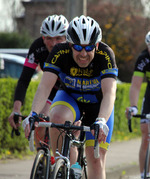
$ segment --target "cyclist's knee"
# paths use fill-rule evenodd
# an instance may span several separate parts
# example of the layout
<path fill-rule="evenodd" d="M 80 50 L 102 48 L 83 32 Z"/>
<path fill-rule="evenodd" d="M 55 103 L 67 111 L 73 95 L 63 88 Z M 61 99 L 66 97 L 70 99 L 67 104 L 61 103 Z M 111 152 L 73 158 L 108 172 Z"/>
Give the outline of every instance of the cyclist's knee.
<path fill-rule="evenodd" d="M 73 122 L 73 115 L 71 110 L 67 107 L 62 105 L 57 105 L 59 106 L 56 106 L 52 108 L 51 107 L 50 114 L 50 118 L 51 122 L 59 123 L 63 123 L 64 121 L 68 120 Z"/>

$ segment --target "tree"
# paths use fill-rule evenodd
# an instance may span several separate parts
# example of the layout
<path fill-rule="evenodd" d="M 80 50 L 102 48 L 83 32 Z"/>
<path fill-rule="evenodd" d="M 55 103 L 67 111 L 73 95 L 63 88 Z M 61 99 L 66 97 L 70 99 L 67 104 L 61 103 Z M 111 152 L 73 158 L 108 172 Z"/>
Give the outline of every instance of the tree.
<path fill-rule="evenodd" d="M 29 48 L 29 46 L 30 46 L 33 39 L 26 33 L 20 34 L 19 34 L 15 32 L 3 32 L 1 33 L 0 34 L 0 48 Z"/>
<path fill-rule="evenodd" d="M 150 27 L 150 19 L 148 19 L 142 16 L 142 6 L 137 6 L 136 10 L 134 4 L 130 4 L 129 1 L 125 1 L 121 0 L 116 4 L 109 2 L 99 1 L 99 3 L 97 4 L 89 3 L 88 6 L 88 15 L 92 17 L 99 22 L 101 29 L 102 27 L 103 37 L 102 41 L 106 43 L 114 50 L 118 67 L 119 69 L 119 79 L 125 82 L 130 82 L 134 67 L 134 64 L 137 57 L 141 50 L 146 47 L 145 45 L 144 38 L 145 40 L 145 35 Z"/>

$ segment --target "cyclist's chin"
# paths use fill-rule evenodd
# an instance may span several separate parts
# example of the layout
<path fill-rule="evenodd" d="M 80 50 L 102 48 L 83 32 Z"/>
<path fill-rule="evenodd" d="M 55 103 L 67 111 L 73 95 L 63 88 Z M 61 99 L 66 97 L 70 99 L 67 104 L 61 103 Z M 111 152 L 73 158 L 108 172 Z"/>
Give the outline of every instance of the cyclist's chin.
<path fill-rule="evenodd" d="M 78 66 L 82 68 L 86 68 L 89 64 L 89 61 L 85 60 L 78 60 L 77 62 Z"/>

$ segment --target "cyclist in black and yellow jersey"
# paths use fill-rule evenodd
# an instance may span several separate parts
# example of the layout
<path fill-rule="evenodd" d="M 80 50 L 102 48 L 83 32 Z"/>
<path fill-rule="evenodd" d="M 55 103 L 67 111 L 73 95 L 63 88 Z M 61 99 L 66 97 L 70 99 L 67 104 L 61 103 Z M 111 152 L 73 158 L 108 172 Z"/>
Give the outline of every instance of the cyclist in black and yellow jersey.
<path fill-rule="evenodd" d="M 67 32 L 67 43 L 57 44 L 49 55 L 47 61 L 44 66 L 44 72 L 33 102 L 32 111 L 32 116 L 36 118 L 43 107 L 48 95 L 55 83 L 58 77 L 61 79 L 61 89 L 57 92 L 52 104 L 50 111 L 50 117 L 52 122 L 59 123 L 63 123 L 67 120 L 73 122 L 79 120 L 81 115 L 84 114 L 83 124 L 89 126 L 95 123 L 99 124 L 100 130 L 99 136 L 100 148 L 100 158 L 94 158 L 94 152 L 93 147 L 94 141 L 94 137 L 90 132 L 86 133 L 86 154 L 88 170 L 88 179 L 93 179 L 93 175 L 95 179 L 105 179 L 106 175 L 105 171 L 106 155 L 110 142 L 113 129 L 114 115 L 114 105 L 116 94 L 116 81 L 118 70 L 116 65 L 114 52 L 109 46 L 101 41 L 102 37 L 101 29 L 96 21 L 90 17 L 87 17 L 82 15 L 82 16 L 74 18 L 70 23 Z M 51 129 L 51 136 L 52 148 L 54 153 L 56 146 L 56 140 L 59 132 L 55 129 Z M 29 115 L 23 123 L 26 137 L 29 135 Z M 75 163 L 75 153 L 73 153 L 73 157 L 71 159 L 71 164 Z"/>
<path fill-rule="evenodd" d="M 40 33 L 42 36 L 36 39 L 32 44 L 27 55 L 24 65 L 22 73 L 18 81 L 18 83 L 15 92 L 13 110 L 10 116 L 9 117 L 9 121 L 10 125 L 16 129 L 18 127 L 17 126 L 14 122 L 14 121 L 13 117 L 15 112 L 19 113 L 20 115 L 21 111 L 21 107 L 23 104 L 27 89 L 31 80 L 32 76 L 34 75 L 35 71 L 38 66 L 38 64 L 43 71 L 43 66 L 49 54 L 54 46 L 58 43 L 64 42 L 66 39 L 66 28 L 67 30 L 69 24 L 68 23 L 67 19 L 62 15 L 53 15 L 46 17 L 43 21 L 40 29 Z M 59 86 L 59 82 L 57 82 L 53 89 L 51 94 L 48 98 L 40 112 L 41 113 L 47 116 L 49 116 L 49 111 L 51 103 L 54 97 Z M 45 132 L 42 129 L 40 130 L 41 134 Z M 36 143 L 37 147 L 38 145 L 38 140 Z"/>
<path fill-rule="evenodd" d="M 142 51 L 138 57 L 136 62 L 134 71 L 131 83 L 130 94 L 130 107 L 127 107 L 126 110 L 126 115 L 128 119 L 128 114 L 129 110 L 130 110 L 134 111 L 132 113 L 133 115 L 137 114 L 138 110 L 137 106 L 138 102 L 139 95 L 141 86 L 144 78 L 146 75 L 147 81 L 147 86 L 145 94 L 143 100 L 142 109 L 141 113 L 144 114 L 149 114 L 150 112 L 150 31 L 146 34 L 145 38 L 145 42 L 147 46 L 147 48 Z M 139 161 L 140 165 L 141 179 L 145 178 L 144 177 L 144 164 L 146 153 L 148 142 L 148 124 L 147 126 L 148 119 L 144 119 L 142 118 L 140 124 L 141 122 L 141 127 L 142 139 L 139 154 Z"/>

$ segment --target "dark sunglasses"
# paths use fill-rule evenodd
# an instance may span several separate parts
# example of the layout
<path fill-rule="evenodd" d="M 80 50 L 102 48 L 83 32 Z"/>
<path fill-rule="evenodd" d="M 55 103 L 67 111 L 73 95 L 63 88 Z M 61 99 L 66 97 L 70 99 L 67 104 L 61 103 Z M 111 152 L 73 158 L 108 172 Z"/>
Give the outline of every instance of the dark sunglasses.
<path fill-rule="evenodd" d="M 83 48 L 87 51 L 85 52 L 89 52 L 92 51 L 95 47 L 95 45 L 91 45 L 85 46 L 84 47 L 80 45 L 74 44 L 72 46 L 75 50 L 80 52 L 80 50 L 81 52 Z"/>

